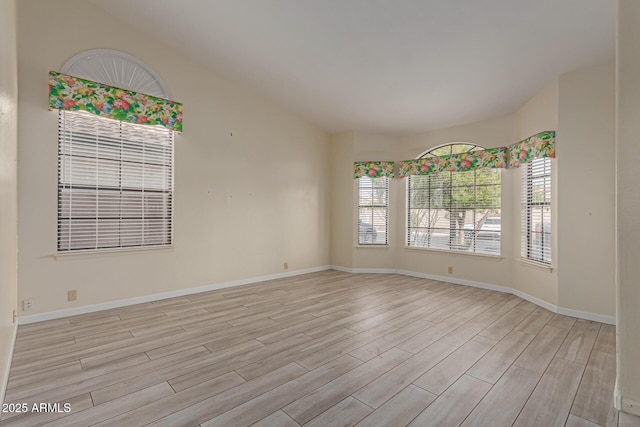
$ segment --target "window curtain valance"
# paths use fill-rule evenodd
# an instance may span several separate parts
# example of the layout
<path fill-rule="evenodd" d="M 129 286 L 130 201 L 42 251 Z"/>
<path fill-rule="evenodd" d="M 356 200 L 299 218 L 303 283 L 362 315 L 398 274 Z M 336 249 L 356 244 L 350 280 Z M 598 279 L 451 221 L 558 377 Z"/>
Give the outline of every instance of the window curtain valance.
<path fill-rule="evenodd" d="M 555 158 L 555 131 L 544 131 L 508 147 L 499 147 L 443 156 L 433 156 L 399 162 L 399 177 L 404 178 L 411 175 L 426 175 L 444 172 L 462 172 L 485 168 L 512 168 L 531 161 L 536 158 L 546 157 Z"/>
<path fill-rule="evenodd" d="M 546 131 L 537 134 L 515 144 L 512 144 L 509 148 L 509 167 L 518 167 L 522 164 L 527 163 L 537 158 L 555 158 L 555 131 Z"/>
<path fill-rule="evenodd" d="M 434 156 L 413 160 L 401 161 L 399 164 L 399 176 L 403 178 L 410 175 L 426 175 L 449 171 L 454 172 L 460 172 L 473 170 L 483 168 L 504 168 L 507 164 L 507 147 L 498 147 L 443 156 Z"/>
<path fill-rule="evenodd" d="M 370 178 L 389 177 L 393 178 L 394 174 L 394 162 L 388 161 L 376 161 L 374 162 L 354 162 L 354 179 L 360 178 L 366 176 Z"/>
<path fill-rule="evenodd" d="M 140 124 L 160 125 L 181 133 L 183 127 L 182 118 L 183 105 L 180 103 L 111 86 L 56 72 L 49 71 L 49 108 L 67 110 L 83 110 L 98 115 L 121 121 Z"/>

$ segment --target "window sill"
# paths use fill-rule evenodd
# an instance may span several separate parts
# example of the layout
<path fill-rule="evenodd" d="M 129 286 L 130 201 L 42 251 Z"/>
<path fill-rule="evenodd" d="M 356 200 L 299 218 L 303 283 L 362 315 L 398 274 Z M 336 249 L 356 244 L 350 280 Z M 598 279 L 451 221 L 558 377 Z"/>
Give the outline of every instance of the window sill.
<path fill-rule="evenodd" d="M 533 261 L 520 258 L 516 260 L 521 264 L 525 265 L 525 266 L 541 270 L 546 271 L 550 273 L 554 271 L 555 268 L 551 265 Z"/>
<path fill-rule="evenodd" d="M 468 252 L 443 250 L 439 249 L 422 247 L 410 246 L 405 246 L 404 249 L 409 250 L 422 251 L 439 253 L 444 254 L 449 254 L 467 256 L 486 258 L 492 259 L 498 261 L 502 260 L 504 258 L 500 255 L 493 255 L 489 254 Z"/>
<path fill-rule="evenodd" d="M 125 248 L 102 249 L 94 250 L 82 250 L 66 252 L 57 252 L 52 256 L 57 260 L 66 260 L 98 257 L 111 256 L 116 256 L 138 254 L 145 254 L 169 252 L 173 252 L 175 245 L 169 245 L 169 246 Z"/>
<path fill-rule="evenodd" d="M 357 244 L 355 247 L 356 249 L 360 249 L 379 248 L 390 248 L 390 245 L 388 244 L 377 244 L 365 245 L 361 245 Z"/>

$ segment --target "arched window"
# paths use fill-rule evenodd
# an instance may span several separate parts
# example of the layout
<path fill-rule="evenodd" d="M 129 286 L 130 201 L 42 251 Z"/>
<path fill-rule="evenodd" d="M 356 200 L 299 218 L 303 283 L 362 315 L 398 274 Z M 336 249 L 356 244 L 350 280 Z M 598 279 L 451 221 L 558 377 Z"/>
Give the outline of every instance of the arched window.
<path fill-rule="evenodd" d="M 165 127 L 141 124 L 107 118 L 84 111 L 70 111 L 60 110 L 58 132 L 58 252 L 112 250 L 126 248 L 168 247 L 173 244 L 173 131 Z M 119 88 L 164 98 L 170 97 L 167 87 L 155 72 L 135 57 L 115 50 L 96 49 L 83 52 L 69 59 L 62 69 L 64 73 Z M 101 111 L 113 105 L 105 103 L 98 107 Z"/>
<path fill-rule="evenodd" d="M 407 188 L 408 214 L 407 245 L 411 247 L 421 247 L 451 251 L 500 255 L 501 227 L 501 169 L 484 168 L 463 172 L 443 172 L 427 175 L 416 175 L 408 177 Z M 438 147 L 423 154 L 420 158 L 445 156 L 484 149 L 476 144 L 455 143 Z"/>

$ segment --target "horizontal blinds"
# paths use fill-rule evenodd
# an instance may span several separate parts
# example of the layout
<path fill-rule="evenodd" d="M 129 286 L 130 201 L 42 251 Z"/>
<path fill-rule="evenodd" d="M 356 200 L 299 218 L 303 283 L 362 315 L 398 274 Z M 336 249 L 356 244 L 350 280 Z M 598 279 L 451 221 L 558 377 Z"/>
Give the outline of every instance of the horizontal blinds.
<path fill-rule="evenodd" d="M 358 245 L 388 245 L 389 177 L 371 178 L 364 176 L 359 179 L 359 201 L 358 230 Z"/>
<path fill-rule="evenodd" d="M 501 229 L 501 169 L 486 168 L 459 172 L 442 171 L 434 174 L 424 174 L 418 173 L 408 177 L 407 186 L 407 246 L 422 247 L 442 250 L 480 253 L 500 255 Z M 469 144 L 448 144 L 425 153 L 418 161 L 432 159 L 436 157 L 449 158 L 466 153 L 475 153 L 483 151 L 481 147 Z"/>
<path fill-rule="evenodd" d="M 58 230 L 58 251 L 65 251 L 167 245 L 172 243 L 173 131 L 161 127 L 134 125 L 81 112 L 59 111 Z"/>
<path fill-rule="evenodd" d="M 407 246 L 411 246 L 454 251 L 459 251 L 500 255 L 501 227 L 501 172 L 497 169 L 484 169 L 465 172 L 446 172 L 434 175 L 409 176 L 407 184 L 408 190 Z"/>
<path fill-rule="evenodd" d="M 529 163 L 522 165 L 521 170 L 521 254 L 523 259 L 549 264 L 551 263 L 551 160 L 547 158 L 535 159 Z"/>

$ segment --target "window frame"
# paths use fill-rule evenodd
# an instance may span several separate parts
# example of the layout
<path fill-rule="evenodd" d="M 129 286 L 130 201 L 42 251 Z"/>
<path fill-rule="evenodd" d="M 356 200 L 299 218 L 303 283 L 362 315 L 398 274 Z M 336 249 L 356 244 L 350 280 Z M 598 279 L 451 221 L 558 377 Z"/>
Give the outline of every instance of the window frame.
<path fill-rule="evenodd" d="M 390 177 L 384 177 L 372 178 L 365 176 L 357 179 L 357 204 L 358 214 L 357 212 L 356 238 L 357 246 L 370 247 L 383 247 L 389 245 L 389 221 L 390 205 L 389 201 L 390 193 Z M 362 196 L 363 185 L 362 187 L 363 180 L 369 180 L 373 184 L 369 187 L 363 187 L 366 189 L 370 189 L 372 193 L 374 190 L 383 188 L 385 192 L 385 203 L 375 203 L 372 195 L 370 204 L 362 204 L 363 194 Z M 374 214 L 375 210 L 384 210 L 384 242 L 377 242 L 378 238 L 380 223 L 375 221 Z M 362 239 L 363 235 L 361 232 L 362 223 L 372 227 L 371 228 L 376 237 L 372 237 L 370 243 Z M 362 211 L 366 209 L 371 209 L 371 223 L 366 223 L 362 221 Z M 385 184 L 383 187 L 375 186 L 376 180 L 383 180 Z"/>
<path fill-rule="evenodd" d="M 552 194 L 553 188 L 552 163 L 550 158 L 537 158 L 520 166 L 521 170 L 521 244 L 520 257 L 522 261 L 530 263 L 538 264 L 545 267 L 551 267 L 553 262 L 553 241 L 552 230 L 553 216 L 552 212 L 553 208 L 553 201 Z M 532 218 L 533 216 L 533 209 L 541 209 L 540 249 L 540 256 L 536 258 L 533 248 L 535 240 L 532 236 L 536 233 Z M 533 179 L 542 180 L 544 184 L 542 189 L 544 197 L 542 202 L 533 202 Z M 544 232 L 545 226 L 545 220 L 544 209 L 548 207 L 548 231 Z M 536 164 L 543 164 L 536 169 L 542 169 L 543 173 L 534 174 L 533 170 Z M 547 255 L 544 250 L 546 241 L 545 236 L 548 236 Z M 545 261 L 545 255 L 549 256 Z"/>
<path fill-rule="evenodd" d="M 502 257 L 502 221 L 500 221 L 500 230 L 496 233 L 498 237 L 491 240 L 497 241 L 498 252 L 482 251 L 478 250 L 479 233 L 482 229 L 477 229 L 478 222 L 476 220 L 477 211 L 484 208 L 478 208 L 478 186 L 497 187 L 499 193 L 496 204 L 499 211 L 499 218 L 502 218 L 502 174 L 500 169 L 489 169 L 498 175 L 496 184 L 478 184 L 478 177 L 477 170 L 462 172 L 442 172 L 438 174 L 411 176 L 407 177 L 406 190 L 406 223 L 405 244 L 408 249 L 434 250 L 444 252 L 477 256 Z M 453 220 L 449 219 L 449 235 L 447 247 L 434 246 L 431 242 L 432 234 L 429 230 L 445 230 L 444 228 L 433 226 L 422 227 L 412 226 L 412 210 L 423 209 L 428 211 L 435 210 L 447 210 L 445 209 L 432 209 L 429 195 L 429 208 L 412 207 L 412 179 L 429 178 L 427 193 L 431 194 L 432 177 L 449 173 L 449 189 L 462 188 L 453 184 L 455 173 L 473 173 L 473 185 L 468 187 L 473 189 L 473 216 L 473 227 L 469 233 L 463 224 L 462 236 L 456 235 L 461 231 L 452 227 Z M 463 152 L 471 152 L 486 149 L 483 147 L 472 143 L 456 142 L 440 145 L 425 152 L 417 159 L 455 154 Z M 424 229 L 427 234 L 428 244 L 420 245 L 412 241 L 412 232 L 417 229 Z M 450 148 L 448 153 L 435 153 L 445 148 Z M 450 194 L 449 208 L 453 208 L 453 200 Z M 453 243 L 454 238 L 462 239 L 462 243 Z M 496 217 L 488 213 L 485 220 Z M 433 221 L 429 220 L 428 225 Z M 486 208 L 491 212 L 491 208 Z"/>
<path fill-rule="evenodd" d="M 86 254 L 138 250 L 154 250 L 172 248 L 174 243 L 174 200 L 175 136 L 172 130 L 157 126 L 132 124 L 102 117 L 82 111 L 70 111 L 60 110 L 58 118 L 57 232 L 56 237 L 56 255 Z M 95 161 L 96 174 L 95 185 L 82 184 L 82 179 L 75 179 L 67 163 L 80 155 L 69 154 L 65 144 L 73 144 L 74 139 L 66 128 L 74 120 L 92 122 L 97 132 L 88 134 L 87 140 L 98 144 L 95 156 L 86 159 Z M 96 243 L 91 247 L 75 247 L 78 243 L 73 244 L 73 223 L 79 224 L 82 220 L 95 222 L 95 229 L 90 231 Z M 72 212 L 73 190 L 84 190 L 86 196 L 95 198 L 96 204 L 94 216 L 85 212 L 78 215 Z M 110 185 L 100 180 L 101 161 L 117 165 L 118 185 Z M 100 201 L 101 191 L 103 196 L 110 193 L 112 200 L 116 199 L 119 212 L 119 216 L 107 215 L 102 216 L 100 212 Z M 142 171 L 138 185 L 126 184 L 126 164 L 137 164 Z M 123 211 L 131 209 L 130 201 L 139 199 L 140 216 L 127 223 L 123 217 Z M 152 180 L 145 186 L 145 168 L 149 165 L 155 166 L 161 173 L 160 185 Z M 113 146 L 114 141 L 119 141 L 120 147 L 116 150 L 118 159 L 100 157 L 100 147 Z M 160 159 L 166 163 L 156 164 L 153 149 L 149 155 L 148 144 L 163 142 L 163 146 L 154 150 L 161 153 Z M 103 237 L 99 232 L 101 226 L 116 224 L 118 229 Z M 108 240 L 117 239 L 118 244 L 99 244 L 101 238 Z M 128 239 L 141 239 L 141 244 L 122 244 Z M 129 182 L 137 180 L 136 172 L 128 171 Z M 133 233 L 128 235 L 127 226 L 141 227 Z M 143 134 L 142 141 L 132 138 L 129 134 Z M 69 230 L 67 235 L 62 234 L 66 220 Z M 131 157 L 131 151 L 140 151 L 140 157 Z M 63 200 L 65 191 L 69 196 L 68 207 Z M 101 135 L 100 130 L 108 129 L 110 133 Z M 69 240 L 67 245 L 62 244 L 65 238 Z M 128 158 L 125 152 L 125 145 L 129 151 Z M 71 119 L 67 120 L 67 115 L 72 115 Z M 146 197 L 152 194 L 156 197 Z"/>

